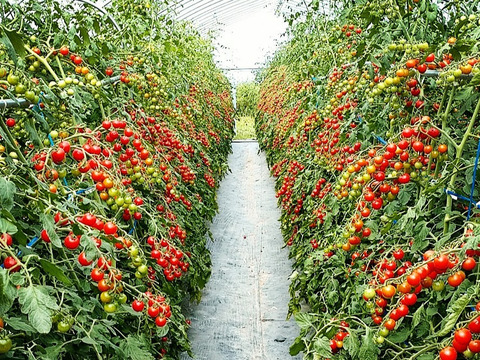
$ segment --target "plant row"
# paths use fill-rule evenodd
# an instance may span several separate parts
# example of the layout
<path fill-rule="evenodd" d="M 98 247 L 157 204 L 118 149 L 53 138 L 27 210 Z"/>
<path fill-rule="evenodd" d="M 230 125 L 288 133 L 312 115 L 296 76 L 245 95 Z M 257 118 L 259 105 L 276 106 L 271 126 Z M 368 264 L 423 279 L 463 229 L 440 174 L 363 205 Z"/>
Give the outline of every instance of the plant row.
<path fill-rule="evenodd" d="M 420 360 L 477 358 L 480 351 L 478 262 L 480 233 L 477 201 L 480 193 L 477 180 L 480 95 L 477 88 L 480 83 L 478 1 L 374 1 L 341 2 L 329 7 L 312 0 L 306 13 L 291 15 L 290 39 L 277 53 L 261 77 L 261 90 L 256 126 L 258 138 L 276 180 L 277 197 L 282 210 L 281 226 L 294 268 L 291 278 L 289 313 L 294 315 L 301 332 L 289 351 L 294 355 L 303 352 L 305 359 L 416 359 Z"/>
<path fill-rule="evenodd" d="M 226 161 L 233 132 L 233 109 L 229 83 L 213 63 L 210 43 L 187 25 L 173 22 L 166 11 L 166 4 L 150 4 L 144 1 L 116 0 L 100 11 L 88 4 L 71 6 L 55 0 L 0 3 L 0 113 L 0 262 L 0 358 L 73 359 L 177 359 L 183 351 L 191 353 L 186 331 L 191 322 L 184 315 L 183 305 L 190 300 L 197 300 L 210 274 L 210 254 L 206 247 L 208 224 L 217 210 L 215 190 L 227 168 Z"/>

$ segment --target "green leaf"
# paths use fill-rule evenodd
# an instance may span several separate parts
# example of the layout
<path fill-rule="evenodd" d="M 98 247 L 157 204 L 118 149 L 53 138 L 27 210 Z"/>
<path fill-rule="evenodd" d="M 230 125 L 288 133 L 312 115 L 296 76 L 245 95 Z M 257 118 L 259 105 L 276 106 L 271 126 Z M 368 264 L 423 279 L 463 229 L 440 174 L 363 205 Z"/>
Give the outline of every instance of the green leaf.
<path fill-rule="evenodd" d="M 436 355 L 432 353 L 427 353 L 423 354 L 417 357 L 417 360 L 434 360 L 436 357 Z"/>
<path fill-rule="evenodd" d="M 2 29 L 3 36 L 0 38 L 0 42 L 3 43 L 10 58 L 11 58 L 16 66 L 18 62 L 18 56 L 24 57 L 25 51 L 23 44 L 18 34 Z"/>
<path fill-rule="evenodd" d="M 24 123 L 25 129 L 27 132 L 29 136 L 29 138 L 36 147 L 40 147 L 42 143 L 41 142 L 40 138 L 36 129 L 32 118 L 28 118 Z"/>
<path fill-rule="evenodd" d="M 4 315 L 11 307 L 13 303 L 16 296 L 16 290 L 14 286 L 10 283 L 9 279 L 9 275 L 8 270 L 0 269 L 0 315 Z"/>
<path fill-rule="evenodd" d="M 350 331 L 348 336 L 345 338 L 344 343 L 344 348 L 352 358 L 356 358 L 359 352 L 360 348 L 360 343 L 357 335 L 355 331 Z"/>
<path fill-rule="evenodd" d="M 457 299 L 450 302 L 447 310 L 448 315 L 444 319 L 442 322 L 443 326 L 441 327 L 440 331 L 435 334 L 436 337 L 440 337 L 449 334 L 451 330 L 455 327 L 458 319 L 464 310 L 468 305 L 471 299 L 475 293 L 475 287 L 469 287 L 466 293 L 461 296 Z"/>
<path fill-rule="evenodd" d="M 14 197 L 16 189 L 16 187 L 14 183 L 2 177 L 1 179 L 0 177 L 0 206 L 9 211 L 11 210 L 14 204 Z"/>
<path fill-rule="evenodd" d="M 307 329 L 313 326 L 312 321 L 313 319 L 311 315 L 304 313 L 297 313 L 295 316 L 295 320 L 299 327 L 303 330 L 303 329 Z"/>
<path fill-rule="evenodd" d="M 130 360 L 153 360 L 154 358 L 150 351 L 150 343 L 142 336 L 133 335 L 129 335 L 126 339 L 123 340 L 120 346 L 121 354 L 119 354 L 121 359 Z"/>
<path fill-rule="evenodd" d="M 163 337 L 167 335 L 170 329 L 169 328 L 168 324 L 162 327 L 157 327 L 156 330 L 156 336 L 159 338 Z"/>
<path fill-rule="evenodd" d="M 298 355 L 299 353 L 305 349 L 305 344 L 301 337 L 297 337 L 294 342 L 290 347 L 289 350 L 289 354 L 292 356 Z"/>
<path fill-rule="evenodd" d="M 26 319 L 14 318 L 8 318 L 8 316 L 5 320 L 8 326 L 15 330 L 28 332 L 33 333 L 37 331 L 27 322 L 26 323 Z"/>
<path fill-rule="evenodd" d="M 424 313 L 424 304 L 422 304 L 415 312 L 413 315 L 412 319 L 412 323 L 411 328 L 414 329 L 421 321 L 423 317 Z"/>
<path fill-rule="evenodd" d="M 411 250 L 412 251 L 414 252 L 424 250 L 429 244 L 428 240 L 426 240 L 426 238 L 429 232 L 429 227 L 425 221 L 419 221 L 415 226 L 414 231 L 415 237 Z"/>
<path fill-rule="evenodd" d="M 366 333 L 362 338 L 362 346 L 360 349 L 359 353 L 358 358 L 364 360 L 377 360 L 378 358 L 378 352 L 379 350 L 375 343 L 373 339 L 373 332 L 368 328 L 367 327 Z"/>
<path fill-rule="evenodd" d="M 45 334 L 49 332 L 52 326 L 52 322 L 51 318 L 52 314 L 52 310 L 57 310 L 58 306 L 55 298 L 50 295 L 46 287 L 39 285 L 31 285 L 27 287 L 20 288 L 18 292 L 18 298 L 21 308 L 22 313 L 28 315 L 28 319 L 33 328 L 40 333 L 44 333 Z"/>
<path fill-rule="evenodd" d="M 20 57 L 24 57 L 26 52 L 25 47 L 24 49 L 24 44 L 20 35 L 13 31 L 9 31 L 5 29 L 4 28 L 4 32 L 9 39 L 18 56 Z"/>
<path fill-rule="evenodd" d="M 475 86 L 480 85 L 480 73 L 476 73 L 478 74 L 475 74 L 469 83 L 470 86 Z"/>
<path fill-rule="evenodd" d="M 408 328 L 401 328 L 403 329 L 396 330 L 390 335 L 389 335 L 388 339 L 394 343 L 403 343 L 409 336 L 411 332 L 412 331 Z"/>
<path fill-rule="evenodd" d="M 325 336 L 324 336 L 320 338 L 317 338 L 313 344 L 313 348 L 315 352 L 315 354 L 319 355 L 323 357 L 327 357 L 331 356 L 330 340 Z"/>
<path fill-rule="evenodd" d="M 0 218 L 0 232 L 3 233 L 7 233 L 12 235 L 16 233 L 18 230 L 16 226 L 9 221 L 3 218 Z"/>
<path fill-rule="evenodd" d="M 89 260 L 94 259 L 96 255 L 98 250 L 97 249 L 96 244 L 92 238 L 90 236 L 86 235 L 82 235 L 81 238 L 81 245 L 83 246 L 83 250 L 85 253 L 87 259 Z"/>
<path fill-rule="evenodd" d="M 62 282 L 67 286 L 71 286 L 72 285 L 72 281 L 66 276 L 63 270 L 56 265 L 44 259 L 40 259 L 39 261 L 42 267 L 46 272 L 55 277 Z"/>
<path fill-rule="evenodd" d="M 56 232 L 56 229 L 53 216 L 49 214 L 40 214 L 40 220 L 44 229 L 46 230 L 51 242 L 55 247 L 59 248 L 63 247 L 60 239 Z"/>

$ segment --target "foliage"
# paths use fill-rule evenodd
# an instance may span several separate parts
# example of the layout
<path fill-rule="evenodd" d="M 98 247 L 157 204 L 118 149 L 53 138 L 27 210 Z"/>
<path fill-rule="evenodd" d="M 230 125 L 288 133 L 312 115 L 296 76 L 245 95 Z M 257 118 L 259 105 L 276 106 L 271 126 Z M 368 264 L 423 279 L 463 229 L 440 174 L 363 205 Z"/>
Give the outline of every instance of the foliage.
<path fill-rule="evenodd" d="M 477 179 L 472 185 L 478 139 L 480 98 L 478 90 L 480 28 L 477 1 L 409 1 L 372 0 L 368 1 L 311 2 L 308 13 L 291 15 L 290 40 L 276 55 L 263 73 L 256 127 L 260 145 L 265 151 L 277 184 L 277 194 L 282 211 L 282 230 L 294 264 L 289 308 L 302 331 L 290 350 L 293 355 L 303 351 L 305 359 L 435 359 L 442 348 L 453 345 L 459 357 L 471 358 L 474 352 L 453 341 L 452 331 L 475 322 L 480 309 L 473 307 L 479 299 L 478 274 L 479 212 L 475 205 L 479 195 Z"/>
<path fill-rule="evenodd" d="M 255 120 L 253 117 L 246 116 L 242 116 L 237 120 L 236 121 L 236 134 L 234 138 L 234 140 L 242 140 L 253 139 L 257 136 L 255 134 L 255 130 L 254 126 Z"/>
<path fill-rule="evenodd" d="M 246 83 L 241 83 L 237 86 L 236 91 L 236 111 L 239 116 L 248 116 L 253 117 L 256 115 L 257 109 L 256 109 L 259 99 L 259 84 L 255 82 L 250 82 Z"/>
<path fill-rule="evenodd" d="M 50 0 L 0 1 L 0 98 L 31 104 L 27 107 L 0 107 L 0 254 L 3 268 L 0 272 L 0 353 L 0 357 L 15 359 L 148 359 L 152 358 L 175 359 L 184 351 L 191 352 L 186 333 L 189 323 L 182 313 L 182 304 L 189 299 L 197 301 L 210 273 L 210 254 L 206 247 L 207 226 L 217 210 L 215 190 L 227 168 L 226 161 L 233 132 L 233 109 L 229 83 L 213 63 L 211 43 L 189 26 L 159 15 L 168 4 L 131 0 L 113 0 L 102 13 L 88 4 Z"/>

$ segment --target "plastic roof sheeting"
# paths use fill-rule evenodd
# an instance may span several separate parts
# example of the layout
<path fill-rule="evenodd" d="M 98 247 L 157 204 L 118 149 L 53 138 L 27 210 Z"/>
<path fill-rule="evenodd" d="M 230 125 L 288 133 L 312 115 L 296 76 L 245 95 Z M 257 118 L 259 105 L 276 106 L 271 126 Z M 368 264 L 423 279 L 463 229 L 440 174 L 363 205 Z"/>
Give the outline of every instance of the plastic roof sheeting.
<path fill-rule="evenodd" d="M 234 21 L 239 17 L 244 16 L 269 5 L 277 3 L 277 0 L 182 0 L 178 0 L 175 5 L 169 7 L 176 19 L 191 21 L 200 31 L 216 30 Z"/>

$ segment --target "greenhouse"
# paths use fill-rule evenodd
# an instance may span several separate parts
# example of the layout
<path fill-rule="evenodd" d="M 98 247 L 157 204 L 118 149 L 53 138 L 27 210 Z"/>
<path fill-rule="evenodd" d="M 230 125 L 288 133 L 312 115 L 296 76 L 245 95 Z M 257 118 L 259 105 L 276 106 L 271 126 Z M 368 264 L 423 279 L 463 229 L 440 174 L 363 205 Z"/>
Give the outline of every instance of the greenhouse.
<path fill-rule="evenodd" d="M 225 360 L 445 360 L 480 359 L 480 181 L 477 175 L 480 156 L 480 4 L 478 0 L 102 0 L 0 0 L 0 359 Z"/>

